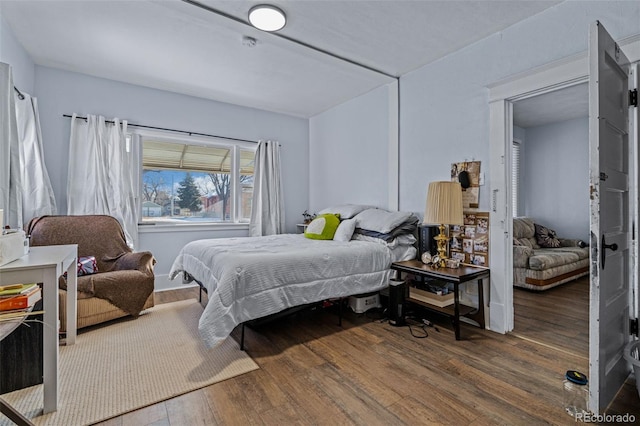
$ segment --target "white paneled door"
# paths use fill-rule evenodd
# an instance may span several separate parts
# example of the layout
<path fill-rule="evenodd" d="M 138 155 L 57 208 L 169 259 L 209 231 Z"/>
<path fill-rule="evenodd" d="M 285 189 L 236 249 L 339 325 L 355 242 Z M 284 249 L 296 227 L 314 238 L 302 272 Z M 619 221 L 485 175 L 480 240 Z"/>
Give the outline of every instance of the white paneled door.
<path fill-rule="evenodd" d="M 590 305 L 590 411 L 597 413 L 604 411 L 628 376 L 629 367 L 623 357 L 623 349 L 629 339 L 631 263 L 631 237 L 632 223 L 629 186 L 630 167 L 629 96 L 629 61 L 600 22 L 594 22 L 590 28 L 589 63 L 589 99 L 590 169 L 591 259 L 590 270 L 591 282 Z"/>

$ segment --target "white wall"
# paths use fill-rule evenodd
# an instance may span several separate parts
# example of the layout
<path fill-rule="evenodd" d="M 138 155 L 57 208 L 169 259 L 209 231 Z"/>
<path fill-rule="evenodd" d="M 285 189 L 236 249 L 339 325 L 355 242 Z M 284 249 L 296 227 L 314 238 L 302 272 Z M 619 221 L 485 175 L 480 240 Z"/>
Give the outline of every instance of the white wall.
<path fill-rule="evenodd" d="M 389 141 L 389 86 L 383 86 L 311 118 L 309 122 L 310 135 L 309 164 L 309 208 L 314 212 L 332 205 L 347 203 L 373 205 L 386 208 L 388 201 L 388 173 L 387 148 Z"/>
<path fill-rule="evenodd" d="M 524 204 L 524 215 L 533 218 L 535 222 L 555 230 L 560 238 L 575 238 L 589 241 L 589 149 L 588 118 L 584 117 L 543 126 L 527 128 L 525 148 L 521 160 L 525 163 L 522 185 L 522 196 Z"/>
<path fill-rule="evenodd" d="M 450 178 L 450 163 L 468 160 L 482 161 L 482 172 L 486 178 L 490 177 L 489 150 L 489 124 L 488 85 L 496 83 L 510 76 L 577 54 L 587 52 L 589 25 L 598 19 L 616 40 L 640 34 L 640 1 L 565 1 L 528 19 L 401 77 L 400 82 L 399 210 L 421 212 L 424 208 L 427 184 L 431 181 Z M 326 111 L 322 125 L 340 129 L 342 135 L 353 135 L 367 131 L 373 120 L 362 119 L 342 122 L 340 117 L 332 117 L 332 111 Z M 355 149 L 337 144 L 331 145 L 333 157 L 355 151 L 370 151 L 375 148 L 362 141 L 353 140 L 358 145 Z M 490 211 L 491 182 L 487 180 L 480 190 L 480 211 Z M 503 283 L 495 283 L 495 276 L 490 284 L 491 301 L 499 304 L 505 297 Z M 388 154 L 387 148 L 366 154 L 371 161 L 380 163 Z M 329 159 L 314 165 L 320 170 L 332 171 Z M 360 104 L 369 112 L 385 106 L 364 105 L 360 99 Z M 356 180 L 357 172 L 351 171 L 344 177 Z M 313 151 L 321 149 L 316 140 L 312 138 Z M 314 128 L 314 133 L 318 133 L 323 129 Z"/>
<path fill-rule="evenodd" d="M 33 94 L 35 69 L 34 63 L 28 54 L 24 49 L 17 41 L 9 26 L 2 16 L 1 3 L 0 5 L 0 61 L 8 64 L 12 66 L 14 85 L 21 91 L 31 94 Z"/>
<path fill-rule="evenodd" d="M 178 94 L 45 67 L 37 66 L 35 74 L 35 89 L 38 96 L 46 162 L 61 214 L 66 213 L 66 188 L 70 119 L 63 118 L 63 114 L 96 114 L 128 120 L 132 123 L 252 140 L 271 139 L 280 141 L 284 184 L 286 228 L 288 232 L 295 232 L 301 214 L 308 206 L 308 180 L 309 132 L 308 120 Z M 158 261 L 156 268 L 156 289 L 164 287 L 163 281 L 180 249 L 186 242 L 197 239 L 247 235 L 247 228 L 243 229 L 203 232 L 199 230 L 179 232 L 141 232 L 139 249 L 153 252 Z"/>
<path fill-rule="evenodd" d="M 401 78 L 400 159 L 400 210 L 420 211 L 425 201 L 425 190 L 427 182 L 448 177 L 450 162 L 473 159 L 482 161 L 482 169 L 486 171 L 489 166 L 489 114 L 487 85 L 501 80 L 508 76 L 587 50 L 589 23 L 599 19 L 614 37 L 619 39 L 640 33 L 640 2 L 568 1 L 560 4 L 431 64 L 423 67 Z M 490 182 L 480 189 L 480 210 L 489 211 Z"/>

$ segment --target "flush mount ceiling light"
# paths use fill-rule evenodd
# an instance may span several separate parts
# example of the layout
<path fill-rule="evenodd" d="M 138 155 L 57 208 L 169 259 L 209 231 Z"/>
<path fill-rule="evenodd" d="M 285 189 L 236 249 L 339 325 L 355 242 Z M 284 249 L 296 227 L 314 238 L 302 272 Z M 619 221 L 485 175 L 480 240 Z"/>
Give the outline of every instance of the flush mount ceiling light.
<path fill-rule="evenodd" d="M 286 15 L 282 10 L 274 6 L 264 4 L 262 5 L 258 5 L 250 9 L 249 14 L 249 22 L 258 29 L 270 32 L 278 31 L 284 27 L 286 23 Z"/>

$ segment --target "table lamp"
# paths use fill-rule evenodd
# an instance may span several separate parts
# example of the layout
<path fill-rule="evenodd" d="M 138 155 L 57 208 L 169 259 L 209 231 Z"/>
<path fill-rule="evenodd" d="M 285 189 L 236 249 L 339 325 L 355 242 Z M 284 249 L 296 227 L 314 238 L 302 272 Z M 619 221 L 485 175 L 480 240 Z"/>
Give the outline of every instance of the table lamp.
<path fill-rule="evenodd" d="M 441 266 L 445 263 L 448 238 L 445 232 L 445 226 L 450 225 L 463 225 L 463 214 L 462 189 L 459 182 L 445 181 L 436 181 L 429 184 L 424 218 L 423 223 L 439 225 L 439 233 L 436 237 L 438 255 L 441 261 Z"/>

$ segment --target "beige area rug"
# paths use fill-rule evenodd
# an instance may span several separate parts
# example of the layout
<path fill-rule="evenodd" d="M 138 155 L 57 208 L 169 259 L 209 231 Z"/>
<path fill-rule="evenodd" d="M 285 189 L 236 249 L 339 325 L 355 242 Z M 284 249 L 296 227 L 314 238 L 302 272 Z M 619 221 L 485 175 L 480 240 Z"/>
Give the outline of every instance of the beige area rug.
<path fill-rule="evenodd" d="M 78 334 L 75 346 L 60 346 L 59 371 L 59 407 L 57 412 L 42 415 L 42 384 L 3 395 L 4 399 L 37 425 L 59 425 L 72 426 L 89 424 L 110 418 L 257 369 L 257 365 L 230 337 L 220 346 L 210 350 L 206 349 L 199 337 L 197 327 L 202 308 L 195 299 L 155 306 L 137 319 L 119 322 Z M 0 414 L 0 424 L 14 424 Z"/>

